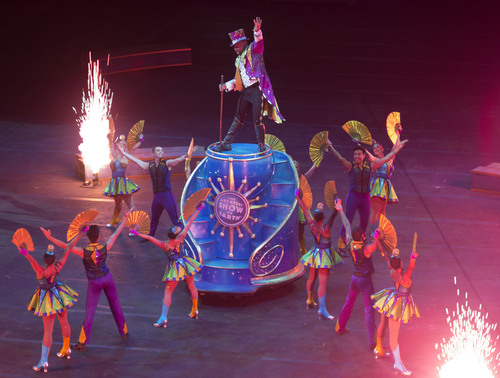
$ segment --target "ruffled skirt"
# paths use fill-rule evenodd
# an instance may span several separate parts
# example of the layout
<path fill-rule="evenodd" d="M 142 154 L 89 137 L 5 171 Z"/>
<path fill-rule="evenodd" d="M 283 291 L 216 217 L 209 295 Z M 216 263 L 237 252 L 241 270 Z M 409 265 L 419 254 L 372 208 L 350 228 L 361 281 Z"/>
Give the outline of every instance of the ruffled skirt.
<path fill-rule="evenodd" d="M 410 322 L 412 317 L 419 318 L 420 314 L 418 309 L 411 295 L 404 296 L 397 293 L 394 287 L 384 289 L 372 295 L 371 297 L 374 302 L 373 307 L 380 313 L 401 323 L 406 323 Z"/>
<path fill-rule="evenodd" d="M 319 248 L 315 246 L 301 258 L 301 262 L 306 266 L 316 268 L 316 269 L 323 268 L 332 268 L 336 265 L 343 264 L 343 260 L 337 252 L 331 248 Z"/>
<path fill-rule="evenodd" d="M 39 316 L 47 316 L 57 314 L 62 312 L 74 305 L 77 301 L 78 294 L 68 286 L 59 282 L 56 282 L 54 287 L 48 290 L 38 288 L 32 297 L 27 307 L 28 311 L 34 311 L 34 315 Z"/>
<path fill-rule="evenodd" d="M 399 201 L 391 182 L 389 179 L 378 177 L 370 182 L 370 197 L 378 197 L 386 200 L 388 204 L 398 203 Z"/>
<path fill-rule="evenodd" d="M 129 195 L 138 191 L 140 187 L 126 177 L 115 177 L 110 180 L 103 193 L 105 195 L 111 197 L 123 195 Z"/>
<path fill-rule="evenodd" d="M 193 276 L 201 271 L 203 265 L 194 259 L 190 257 L 185 256 L 175 261 L 170 261 L 165 271 L 163 278 L 163 282 L 176 281 L 183 281 L 188 277 Z"/>

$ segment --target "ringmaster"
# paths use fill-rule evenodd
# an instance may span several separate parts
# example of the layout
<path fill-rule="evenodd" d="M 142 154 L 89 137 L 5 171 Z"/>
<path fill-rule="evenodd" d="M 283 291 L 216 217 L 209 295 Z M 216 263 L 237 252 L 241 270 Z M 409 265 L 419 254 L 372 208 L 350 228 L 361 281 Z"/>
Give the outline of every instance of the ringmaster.
<path fill-rule="evenodd" d="M 248 39 L 245 35 L 244 29 L 239 29 L 230 33 L 231 45 L 238 56 L 235 61 L 236 70 L 235 77 L 231 80 L 219 86 L 220 91 L 230 91 L 235 90 L 241 92 L 239 97 L 235 116 L 230 128 L 221 144 L 215 147 L 214 151 L 230 151 L 234 137 L 238 134 L 242 127 L 247 114 L 251 112 L 256 133 L 259 153 L 265 151 L 265 128 L 263 122 L 263 116 L 267 116 L 280 125 L 285 119 L 280 113 L 269 77 L 266 71 L 263 57 L 264 47 L 264 42 L 261 28 L 262 20 L 258 16 L 254 21 L 254 42 L 248 44 Z"/>

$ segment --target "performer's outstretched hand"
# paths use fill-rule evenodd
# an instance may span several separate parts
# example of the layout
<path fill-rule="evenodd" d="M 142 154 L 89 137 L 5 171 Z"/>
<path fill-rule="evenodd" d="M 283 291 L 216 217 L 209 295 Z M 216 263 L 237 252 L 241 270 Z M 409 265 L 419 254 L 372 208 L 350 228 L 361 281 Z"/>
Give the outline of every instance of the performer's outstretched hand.
<path fill-rule="evenodd" d="M 254 27 L 253 31 L 256 32 L 257 32 L 261 29 L 262 19 L 260 17 L 256 17 L 253 21 L 254 23 Z"/>
<path fill-rule="evenodd" d="M 47 230 L 42 227 L 40 227 L 41 230 L 45 236 L 45 237 L 49 239 L 51 235 L 51 233 L 50 229 Z"/>
<path fill-rule="evenodd" d="M 28 255 L 28 251 L 24 248 L 19 248 L 19 253 L 25 256 Z"/>

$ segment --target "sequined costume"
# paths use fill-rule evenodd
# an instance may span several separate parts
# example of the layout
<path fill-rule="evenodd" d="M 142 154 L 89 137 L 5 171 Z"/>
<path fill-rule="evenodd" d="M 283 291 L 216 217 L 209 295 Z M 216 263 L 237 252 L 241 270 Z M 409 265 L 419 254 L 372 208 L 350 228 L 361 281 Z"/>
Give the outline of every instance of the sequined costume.
<path fill-rule="evenodd" d="M 315 239 L 316 243 L 314 247 L 309 251 L 301 258 L 301 262 L 306 266 L 311 267 L 316 269 L 325 268 L 332 268 L 337 265 L 343 264 L 343 261 L 336 251 L 331 248 L 331 239 L 328 239 L 321 243 L 321 235 L 313 235 Z"/>
<path fill-rule="evenodd" d="M 394 167 L 389 161 L 381 166 L 375 171 L 376 177 L 373 177 L 370 183 L 370 197 L 379 197 L 387 201 L 388 204 L 391 204 L 399 202 L 398 198 L 396 194 L 392 185 L 391 178 Z"/>
<path fill-rule="evenodd" d="M 234 138 L 239 132 L 243 126 L 244 121 L 248 114 L 252 116 L 255 130 L 259 147 L 259 151 L 263 151 L 265 142 L 265 128 L 263 122 L 263 116 L 267 116 L 275 122 L 280 124 L 285 120 L 279 110 L 270 79 L 265 67 L 263 55 L 264 51 L 264 43 L 262 30 L 254 31 L 254 42 L 250 43 L 238 56 L 235 61 L 236 70 L 234 79 L 225 83 L 226 87 L 226 91 L 236 90 L 241 92 L 238 101 L 235 116 L 228 132 L 222 142 L 223 149 L 229 149 Z M 232 46 L 238 41 L 247 40 L 244 36 L 244 31 L 241 29 L 230 34 L 230 37 L 233 42 Z"/>
<path fill-rule="evenodd" d="M 104 190 L 103 194 L 107 196 L 112 197 L 124 195 L 130 195 L 135 192 L 139 191 L 140 187 L 130 180 L 124 176 L 127 168 L 127 164 L 122 164 L 118 158 L 110 163 L 111 168 L 112 172 L 112 177 L 110 181 Z"/>
<path fill-rule="evenodd" d="M 185 280 L 188 276 L 193 276 L 201 271 L 203 265 L 194 259 L 187 256 L 181 244 L 180 247 L 180 251 L 177 247 L 173 249 L 163 249 L 168 259 L 168 264 L 165 271 L 163 278 L 163 282 L 176 281 L 181 281 Z"/>
<path fill-rule="evenodd" d="M 376 311 L 403 324 L 408 323 L 412 317 L 419 318 L 420 314 L 418 309 L 413 300 L 411 293 L 412 284 L 408 287 L 395 283 L 395 287 L 384 289 L 372 295 L 372 299 L 374 300 L 374 307 Z"/>
<path fill-rule="evenodd" d="M 34 315 L 39 316 L 48 316 L 61 313 L 75 304 L 77 300 L 78 294 L 68 286 L 55 280 L 57 273 L 47 278 L 47 277 L 38 278 L 38 288 L 32 297 L 27 307 L 28 311 L 34 311 Z"/>

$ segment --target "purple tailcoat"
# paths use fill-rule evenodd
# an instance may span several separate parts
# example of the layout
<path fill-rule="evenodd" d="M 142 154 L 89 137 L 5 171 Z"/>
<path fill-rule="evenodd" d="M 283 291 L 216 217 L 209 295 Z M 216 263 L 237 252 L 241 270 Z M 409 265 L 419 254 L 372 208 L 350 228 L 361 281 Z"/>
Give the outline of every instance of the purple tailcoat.
<path fill-rule="evenodd" d="M 280 112 L 275 98 L 270 80 L 266 70 L 263 57 L 264 47 L 264 43 L 263 39 L 260 39 L 251 43 L 249 47 L 241 55 L 236 58 L 235 64 L 236 68 L 235 83 L 235 90 L 241 91 L 243 88 L 239 71 L 239 62 L 241 58 L 245 59 L 245 68 L 248 75 L 251 79 L 255 78 L 259 80 L 259 87 L 266 101 L 263 105 L 263 114 L 274 120 L 277 123 L 281 123 L 285 120 Z"/>

